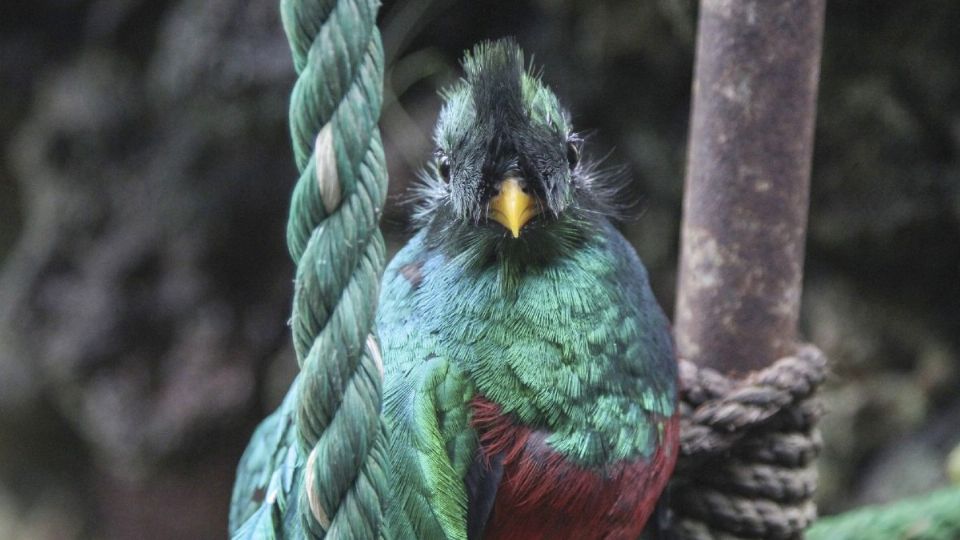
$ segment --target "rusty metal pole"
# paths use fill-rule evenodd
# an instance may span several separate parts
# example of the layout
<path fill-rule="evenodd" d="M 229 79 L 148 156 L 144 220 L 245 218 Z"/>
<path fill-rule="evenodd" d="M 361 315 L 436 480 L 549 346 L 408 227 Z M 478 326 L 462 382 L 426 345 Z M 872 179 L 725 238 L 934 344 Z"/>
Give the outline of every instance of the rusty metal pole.
<path fill-rule="evenodd" d="M 789 352 L 795 338 L 801 290 L 810 172 L 825 0 L 702 0 L 700 7 L 691 124 L 685 192 L 676 319 L 677 340 L 680 356 L 727 373 L 740 374 L 761 368 Z"/>

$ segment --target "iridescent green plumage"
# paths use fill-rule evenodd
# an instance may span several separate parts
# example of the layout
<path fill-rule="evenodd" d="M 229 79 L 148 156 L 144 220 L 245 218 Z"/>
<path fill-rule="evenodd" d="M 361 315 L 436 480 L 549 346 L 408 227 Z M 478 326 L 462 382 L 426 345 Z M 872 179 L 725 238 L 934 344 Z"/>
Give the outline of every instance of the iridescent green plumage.
<path fill-rule="evenodd" d="M 301 521 L 297 513 L 297 499 L 302 491 L 304 460 L 297 451 L 297 437 L 294 416 L 298 385 L 295 380 L 280 407 L 261 423 L 252 437 L 238 467 L 232 498 L 229 519 L 229 529 L 232 540 L 273 539 L 277 531 L 283 531 L 288 538 L 302 537 Z"/>
<path fill-rule="evenodd" d="M 386 361 L 386 413 L 394 425 L 390 453 L 394 469 L 394 485 L 405 488 L 388 509 L 392 522 L 417 519 L 428 527 L 414 528 L 420 538 L 436 538 L 427 531 L 450 514 L 459 516 L 461 527 L 442 527 L 450 538 L 464 538 L 467 495 L 463 483 L 467 462 L 474 460 L 476 440 L 467 423 L 471 389 L 497 403 L 524 423 L 550 431 L 549 444 L 558 452 L 580 464 L 598 466 L 652 454 L 661 441 L 660 425 L 654 419 L 674 415 L 676 374 L 667 324 L 647 285 L 646 276 L 630 245 L 608 224 L 569 258 L 526 269 L 514 294 L 504 294 L 500 275 L 495 266 L 480 271 L 465 269 L 443 253 L 425 248 L 425 233 L 418 234 L 387 268 L 378 323 Z M 443 371 L 441 390 L 447 398 L 441 408 L 411 406 L 435 390 L 434 371 Z M 453 429 L 420 433 L 438 420 L 452 423 Z M 413 447 L 407 443 L 408 430 L 426 438 Z M 442 475 L 442 487 L 420 480 Z"/>
<path fill-rule="evenodd" d="M 471 424 L 471 402 L 478 397 L 491 401 L 515 423 L 545 434 L 549 449 L 582 470 L 608 470 L 617 464 L 651 459 L 664 443 L 664 422 L 675 414 L 676 370 L 668 324 L 650 290 L 645 270 L 631 247 L 610 223 L 604 198 L 609 194 L 578 161 L 580 143 L 556 97 L 538 78 L 525 71 L 520 51 L 510 41 L 481 45 L 465 61 L 466 78 L 444 94 L 446 103 L 436 127 L 437 161 L 425 173 L 418 214 L 421 230 L 389 265 L 384 278 L 377 321 L 385 358 L 385 412 L 391 431 L 390 455 L 396 488 L 387 511 L 392 533 L 399 538 L 465 538 L 481 534 L 493 503 L 483 500 L 469 475 L 480 458 L 479 435 Z M 503 176 L 519 177 L 542 206 L 517 239 L 487 217 L 491 200 Z M 478 525 L 467 525 L 474 515 L 482 504 Z"/>

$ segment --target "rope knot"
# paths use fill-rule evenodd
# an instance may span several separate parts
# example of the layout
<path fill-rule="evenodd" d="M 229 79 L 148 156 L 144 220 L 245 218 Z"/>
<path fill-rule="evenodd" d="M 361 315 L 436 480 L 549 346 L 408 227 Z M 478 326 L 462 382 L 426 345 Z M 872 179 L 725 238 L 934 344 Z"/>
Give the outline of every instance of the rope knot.
<path fill-rule="evenodd" d="M 777 361 L 766 369 L 752 373 L 741 380 L 731 379 L 709 368 L 701 368 L 686 360 L 680 360 L 681 456 L 672 483 L 673 532 L 678 538 L 691 540 L 768 538 L 773 539 L 802 538 L 802 532 L 816 519 L 816 509 L 812 499 L 817 483 L 815 460 L 822 443 L 815 425 L 822 411 L 815 392 L 827 376 L 827 361 L 820 349 L 808 344 L 798 346 L 796 352 Z"/>

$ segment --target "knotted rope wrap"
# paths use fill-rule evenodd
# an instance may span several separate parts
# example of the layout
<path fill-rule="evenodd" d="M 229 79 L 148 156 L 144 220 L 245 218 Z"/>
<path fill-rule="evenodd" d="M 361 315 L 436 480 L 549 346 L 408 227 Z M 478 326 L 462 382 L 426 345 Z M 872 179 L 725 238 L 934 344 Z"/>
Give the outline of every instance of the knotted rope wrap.
<path fill-rule="evenodd" d="M 681 454 L 672 484 L 671 505 L 674 516 L 672 531 L 678 538 L 691 540 L 756 538 L 773 539 L 802 538 L 802 532 L 816 519 L 816 509 L 812 499 L 817 479 L 815 462 L 821 443 L 815 424 L 822 410 L 814 394 L 826 376 L 827 364 L 824 355 L 813 345 L 799 346 L 794 355 L 783 358 L 772 365 L 741 380 L 731 380 L 709 368 L 699 368 L 691 362 L 681 361 Z"/>
<path fill-rule="evenodd" d="M 375 24 L 378 3 L 374 0 L 281 0 L 282 17 L 299 77 L 291 97 L 290 120 L 295 158 L 301 174 L 294 191 L 287 231 L 288 247 L 297 266 L 292 324 L 295 349 L 301 369 L 297 407 L 297 426 L 301 452 L 306 456 L 305 491 L 298 500 L 305 530 L 312 537 L 374 539 L 382 536 L 383 511 L 388 487 L 384 426 L 380 419 L 383 371 L 373 322 L 386 251 L 378 224 L 386 193 L 385 159 L 377 123 L 382 101 L 383 56 L 381 39 Z"/>

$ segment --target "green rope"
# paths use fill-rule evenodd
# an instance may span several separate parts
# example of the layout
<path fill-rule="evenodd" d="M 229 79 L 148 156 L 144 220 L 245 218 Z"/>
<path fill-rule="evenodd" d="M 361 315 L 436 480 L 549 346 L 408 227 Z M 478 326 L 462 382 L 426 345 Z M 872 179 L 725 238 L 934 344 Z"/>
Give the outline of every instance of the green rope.
<path fill-rule="evenodd" d="M 295 349 L 301 370 L 296 418 L 300 449 L 306 457 L 305 495 L 299 498 L 304 530 L 312 537 L 372 539 L 383 536 L 382 522 L 388 485 L 384 426 L 380 418 L 383 370 L 373 326 L 378 292 L 384 265 L 384 244 L 378 225 L 386 194 L 386 167 L 378 125 L 382 98 L 383 58 L 381 39 L 375 23 L 378 2 L 374 0 L 281 0 L 281 13 L 299 77 L 293 90 L 290 107 L 290 122 L 296 162 L 301 174 L 293 195 L 287 231 L 288 248 L 297 266 L 292 324 Z"/>
<path fill-rule="evenodd" d="M 960 538 L 960 487 L 953 487 L 920 497 L 899 501 L 888 505 L 867 507 L 831 517 L 823 518 L 808 530 L 806 535 L 807 540 L 860 540 L 865 539 L 888 540 L 955 540 Z"/>

